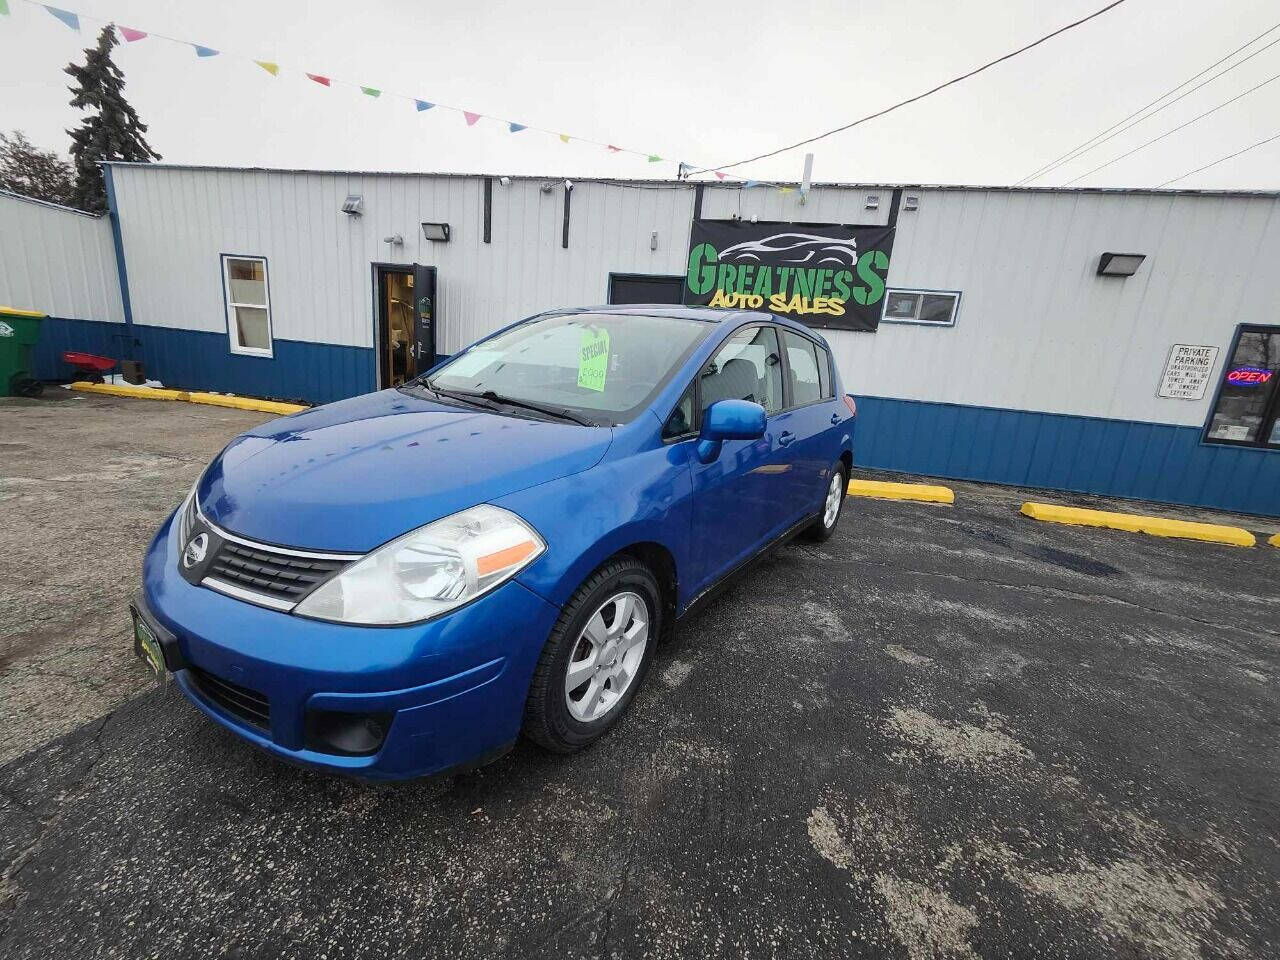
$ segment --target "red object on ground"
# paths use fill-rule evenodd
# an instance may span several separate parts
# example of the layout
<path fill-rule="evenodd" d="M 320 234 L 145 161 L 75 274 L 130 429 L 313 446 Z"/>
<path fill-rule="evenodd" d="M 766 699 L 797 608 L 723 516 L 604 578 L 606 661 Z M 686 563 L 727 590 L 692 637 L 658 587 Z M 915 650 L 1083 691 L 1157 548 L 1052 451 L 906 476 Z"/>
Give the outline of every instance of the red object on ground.
<path fill-rule="evenodd" d="M 68 351 L 62 354 L 63 360 L 77 369 L 99 373 L 112 369 L 116 363 L 115 359 L 82 352 Z"/>

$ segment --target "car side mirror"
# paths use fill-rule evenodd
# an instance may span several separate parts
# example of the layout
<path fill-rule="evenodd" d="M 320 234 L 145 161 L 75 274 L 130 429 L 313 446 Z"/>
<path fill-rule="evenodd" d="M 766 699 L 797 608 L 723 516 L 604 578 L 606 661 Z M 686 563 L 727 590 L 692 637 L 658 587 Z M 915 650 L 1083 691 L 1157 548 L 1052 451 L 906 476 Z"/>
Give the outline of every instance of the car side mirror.
<path fill-rule="evenodd" d="M 704 413 L 696 453 L 700 462 L 707 464 L 714 462 L 720 455 L 723 441 L 736 439 L 751 440 L 761 438 L 765 433 L 767 418 L 766 412 L 760 404 L 745 400 L 728 399 L 715 402 Z"/>

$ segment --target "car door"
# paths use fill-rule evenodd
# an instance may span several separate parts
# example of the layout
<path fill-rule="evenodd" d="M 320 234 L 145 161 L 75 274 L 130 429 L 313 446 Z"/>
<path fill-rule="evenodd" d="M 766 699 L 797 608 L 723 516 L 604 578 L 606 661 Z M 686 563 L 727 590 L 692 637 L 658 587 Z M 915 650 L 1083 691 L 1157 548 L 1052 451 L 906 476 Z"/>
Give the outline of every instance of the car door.
<path fill-rule="evenodd" d="M 783 369 L 780 344 L 775 329 L 770 325 L 744 327 L 731 335 L 697 376 L 697 423 L 701 422 L 702 412 L 719 399 L 743 399 L 762 404 L 768 417 L 765 435 L 759 439 L 723 441 L 720 455 L 709 464 L 693 461 L 693 497 L 691 554 L 696 592 L 753 555 L 784 523 L 789 471 L 775 419 L 783 410 Z"/>
<path fill-rule="evenodd" d="M 786 433 L 791 466 L 790 479 L 791 523 L 817 511 L 825 493 L 830 469 L 839 453 L 833 432 L 842 420 L 843 413 L 833 393 L 829 353 L 820 343 L 798 332 L 784 328 L 780 331 L 784 348 L 787 403 L 787 409 L 780 420 Z"/>

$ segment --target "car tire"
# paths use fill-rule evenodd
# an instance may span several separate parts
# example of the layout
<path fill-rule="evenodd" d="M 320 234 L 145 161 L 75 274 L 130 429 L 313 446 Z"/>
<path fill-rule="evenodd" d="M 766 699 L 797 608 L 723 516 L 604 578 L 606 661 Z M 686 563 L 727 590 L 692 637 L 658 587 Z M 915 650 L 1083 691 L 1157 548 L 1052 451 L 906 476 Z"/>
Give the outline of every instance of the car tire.
<path fill-rule="evenodd" d="M 812 542 L 825 542 L 833 535 L 843 514 L 843 505 L 847 497 L 848 471 L 843 460 L 839 460 L 833 466 L 818 517 L 804 532 L 804 538 Z M 834 515 L 831 511 L 831 499 L 835 495 Z M 838 484 L 838 497 L 834 491 L 834 486 Z"/>
<path fill-rule="evenodd" d="M 533 675 L 524 713 L 523 734 L 549 751 L 568 754 L 589 745 L 609 731 L 625 713 L 645 679 L 662 626 L 662 606 L 657 578 L 647 566 L 634 558 L 626 557 L 608 562 L 585 580 L 564 607 L 544 647 Z M 575 671 L 574 679 L 587 675 L 580 686 L 569 689 L 571 665 Z M 638 643 L 640 617 L 644 622 L 643 649 L 633 654 Z M 600 712 L 592 717 L 588 699 L 595 695 Z M 598 642 L 605 633 L 613 639 L 602 644 Z M 609 682 L 621 684 L 611 695 Z M 619 678 L 621 671 L 627 673 L 624 686 Z M 599 694 L 594 694 L 593 682 L 599 685 Z"/>

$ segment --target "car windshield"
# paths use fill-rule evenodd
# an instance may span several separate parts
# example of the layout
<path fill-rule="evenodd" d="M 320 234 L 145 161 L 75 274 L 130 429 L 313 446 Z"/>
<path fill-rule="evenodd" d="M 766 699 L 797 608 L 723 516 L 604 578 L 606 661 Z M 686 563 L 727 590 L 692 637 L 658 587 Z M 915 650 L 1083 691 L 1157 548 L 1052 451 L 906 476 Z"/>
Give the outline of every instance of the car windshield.
<path fill-rule="evenodd" d="M 624 423 L 644 409 L 709 329 L 708 323 L 679 317 L 582 313 L 537 317 L 478 344 L 437 370 L 425 383 L 429 389 L 456 393 L 492 395 L 490 399 L 521 402 L 550 410 L 568 410 L 597 422 Z"/>

